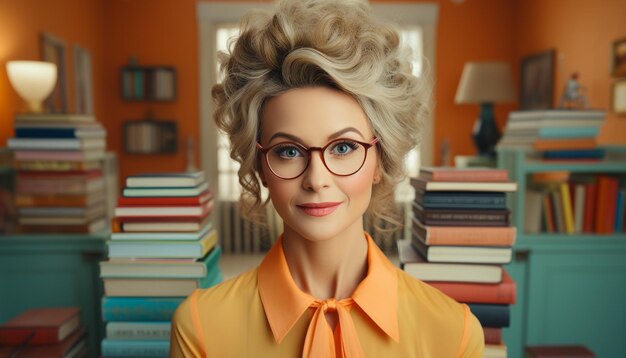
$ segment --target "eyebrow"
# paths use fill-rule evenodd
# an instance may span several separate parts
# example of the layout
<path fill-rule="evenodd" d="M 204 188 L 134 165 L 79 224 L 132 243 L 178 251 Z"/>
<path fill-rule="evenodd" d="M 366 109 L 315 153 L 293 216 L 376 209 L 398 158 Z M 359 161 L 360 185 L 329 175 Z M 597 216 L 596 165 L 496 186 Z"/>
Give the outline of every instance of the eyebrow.
<path fill-rule="evenodd" d="M 328 140 L 332 140 L 339 137 L 348 132 L 354 132 L 361 136 L 364 140 L 365 137 L 359 130 L 354 127 L 347 127 L 332 134 L 328 137 Z M 269 142 L 271 142 L 274 138 L 281 137 L 300 143 L 304 142 L 302 139 L 294 135 L 283 132 L 278 132 L 270 137 Z"/>

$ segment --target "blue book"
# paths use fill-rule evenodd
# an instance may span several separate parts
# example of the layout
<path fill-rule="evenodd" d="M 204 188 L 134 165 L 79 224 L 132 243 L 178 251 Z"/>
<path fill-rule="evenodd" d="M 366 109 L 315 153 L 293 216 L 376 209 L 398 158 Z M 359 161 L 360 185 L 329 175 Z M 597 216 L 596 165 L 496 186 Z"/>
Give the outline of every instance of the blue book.
<path fill-rule="evenodd" d="M 596 137 L 599 133 L 601 127 L 595 126 L 588 127 L 555 127 L 539 128 L 539 138 L 546 139 L 566 139 L 579 138 L 591 138 Z"/>
<path fill-rule="evenodd" d="M 118 340 L 108 339 L 104 338 L 101 345 L 102 355 L 107 358 L 124 357 L 138 357 L 165 358 L 169 357 L 169 348 L 170 344 L 169 340 L 165 340 L 161 341 L 157 340 Z"/>
<path fill-rule="evenodd" d="M 480 304 L 472 303 L 468 305 L 471 311 L 479 321 L 482 327 L 493 327 L 497 328 L 504 327 L 508 327 L 510 323 L 510 310 L 509 305 L 495 304 Z"/>
<path fill-rule="evenodd" d="M 59 128 L 42 127 L 38 128 L 15 128 L 15 138 L 104 138 L 106 133 L 104 129 L 100 128 L 89 129 L 67 128 Z"/>
<path fill-rule="evenodd" d="M 421 192 L 416 190 L 416 196 L 415 201 L 425 209 L 506 209 L 506 194 L 503 192 L 448 192 L 444 191 L 434 192 Z"/>
<path fill-rule="evenodd" d="M 180 304 L 186 297 L 160 297 L 156 298 L 142 297 L 108 297 L 104 296 L 102 300 L 102 308 L 103 320 L 108 322 L 113 321 L 170 321 L 175 311 Z"/>
<path fill-rule="evenodd" d="M 622 232 L 624 228 L 624 218 L 625 202 L 626 190 L 620 190 L 617 195 L 617 199 L 615 217 L 615 223 L 614 232 Z"/>
<path fill-rule="evenodd" d="M 543 154 L 544 159 L 600 159 L 604 158 L 605 154 L 605 150 L 601 149 L 588 149 L 583 150 L 565 150 L 545 151 Z"/>

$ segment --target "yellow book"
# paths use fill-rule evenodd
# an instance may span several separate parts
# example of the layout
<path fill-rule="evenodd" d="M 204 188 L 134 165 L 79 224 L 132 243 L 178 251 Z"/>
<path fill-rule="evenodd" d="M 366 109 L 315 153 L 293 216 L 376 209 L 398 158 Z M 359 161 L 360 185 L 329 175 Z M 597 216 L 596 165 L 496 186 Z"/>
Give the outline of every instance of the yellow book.
<path fill-rule="evenodd" d="M 567 234 L 573 234 L 575 230 L 574 219 L 573 214 L 572 203 L 570 195 L 568 183 L 562 181 L 559 185 L 563 209 L 563 213 L 565 224 L 565 229 Z"/>

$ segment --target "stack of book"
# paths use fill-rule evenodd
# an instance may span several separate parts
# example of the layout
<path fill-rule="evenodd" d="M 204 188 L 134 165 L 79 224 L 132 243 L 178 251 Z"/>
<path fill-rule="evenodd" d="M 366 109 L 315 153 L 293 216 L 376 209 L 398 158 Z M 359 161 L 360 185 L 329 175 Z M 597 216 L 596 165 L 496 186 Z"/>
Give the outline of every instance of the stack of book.
<path fill-rule="evenodd" d="M 103 315 L 107 323 L 106 337 L 102 342 L 102 353 L 104 357 L 167 357 L 169 353 L 170 323 L 173 313 L 180 302 L 197 288 L 207 288 L 222 281 L 222 275 L 218 265 L 221 254 L 216 231 L 209 218 L 213 207 L 213 195 L 202 173 L 188 173 L 147 174 L 128 177 L 113 218 L 111 238 L 108 242 L 109 259 L 100 264 L 102 278 L 104 282 Z"/>
<path fill-rule="evenodd" d="M 102 171 L 102 160 L 105 155 L 106 139 L 106 131 L 95 119 L 93 115 L 59 114 L 18 114 L 15 119 L 15 137 L 8 140 L 8 147 L 13 150 L 17 171 L 15 203 L 17 208 L 19 230 L 23 232 L 90 233 L 106 229 L 105 183 Z"/>
<path fill-rule="evenodd" d="M 483 326 L 487 351 L 491 357 L 506 357 L 506 347 L 502 339 L 502 328 L 509 325 L 509 305 L 515 303 L 516 291 L 515 283 L 501 265 L 510 263 L 517 230 L 509 222 L 510 214 L 506 205 L 506 193 L 517 189 L 516 183 L 509 181 L 507 171 L 501 169 L 479 168 L 464 169 L 427 167 L 421 169 L 419 177 L 410 179 L 415 191 L 415 199 L 413 203 L 413 222 L 411 240 L 398 241 L 398 247 L 401 266 L 409 274 L 428 283 L 460 302 L 467 304 Z"/>
<path fill-rule="evenodd" d="M 625 231 L 626 211 L 626 183 L 623 177 L 607 174 L 590 174 L 572 173 L 564 171 L 533 173 L 525 197 L 524 232 L 529 233 L 554 233 L 577 234 L 583 233 L 600 234 L 620 233 Z"/>
<path fill-rule="evenodd" d="M 559 160 L 596 160 L 604 157 L 604 151 L 598 147 L 597 138 L 605 119 L 605 111 L 599 110 L 541 110 L 537 111 L 516 111 L 510 112 L 503 136 L 497 146 L 502 147 L 526 147 L 542 153 L 544 159 Z"/>
<path fill-rule="evenodd" d="M 49 358 L 74 357 L 85 357 L 88 352 L 85 327 L 81 324 L 80 309 L 75 307 L 66 308 L 37 308 L 29 309 L 8 321 L 0 325 L 0 357 L 45 357 Z"/>

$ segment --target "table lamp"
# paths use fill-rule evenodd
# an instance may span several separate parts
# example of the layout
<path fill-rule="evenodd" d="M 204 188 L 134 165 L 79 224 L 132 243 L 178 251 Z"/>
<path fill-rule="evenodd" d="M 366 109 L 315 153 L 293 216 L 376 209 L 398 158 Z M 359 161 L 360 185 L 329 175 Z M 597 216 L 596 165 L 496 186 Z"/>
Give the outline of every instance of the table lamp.
<path fill-rule="evenodd" d="M 516 98 L 513 86 L 510 65 L 504 62 L 469 62 L 465 64 L 455 98 L 455 104 L 480 104 L 480 114 L 473 126 L 472 137 L 479 156 L 495 157 L 495 146 L 500 137 L 500 132 L 496 124 L 494 117 L 493 104 L 500 102 L 513 102 Z"/>
<path fill-rule="evenodd" d="M 57 78 L 57 67 L 54 63 L 39 61 L 9 61 L 6 65 L 9 80 L 14 89 L 27 104 L 30 112 L 39 113 L 43 111 L 43 100 L 48 97 L 54 88 Z"/>

